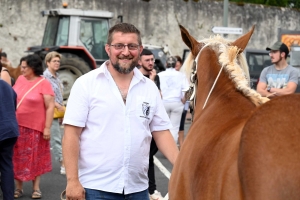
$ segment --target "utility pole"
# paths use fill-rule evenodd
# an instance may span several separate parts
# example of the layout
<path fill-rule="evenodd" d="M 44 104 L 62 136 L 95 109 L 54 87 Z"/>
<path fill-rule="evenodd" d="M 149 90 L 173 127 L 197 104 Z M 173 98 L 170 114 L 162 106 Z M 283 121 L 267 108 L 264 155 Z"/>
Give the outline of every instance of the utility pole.
<path fill-rule="evenodd" d="M 228 27 L 228 3 L 229 5 L 228 0 L 223 0 L 223 25 L 224 27 Z M 224 34 L 225 39 L 227 36 L 227 34 Z"/>

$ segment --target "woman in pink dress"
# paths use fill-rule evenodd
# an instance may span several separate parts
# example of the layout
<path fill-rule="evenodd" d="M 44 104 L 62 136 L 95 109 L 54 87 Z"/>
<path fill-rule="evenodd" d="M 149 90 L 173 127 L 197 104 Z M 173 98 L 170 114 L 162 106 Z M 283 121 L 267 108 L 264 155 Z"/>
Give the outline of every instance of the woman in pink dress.
<path fill-rule="evenodd" d="M 41 76 L 43 73 L 42 60 L 36 55 L 28 55 L 20 60 L 22 75 L 17 80 L 13 88 L 17 94 L 17 110 L 16 114 L 18 122 L 20 135 L 14 148 L 13 165 L 14 163 L 14 176 L 16 185 L 16 189 L 14 194 L 14 198 L 20 198 L 23 194 L 23 182 L 32 180 L 33 184 L 33 191 L 31 195 L 32 199 L 38 199 L 42 197 L 39 185 L 40 185 L 40 176 L 52 170 L 50 147 L 50 129 L 53 117 L 54 107 L 54 93 L 50 83 L 45 78 Z"/>

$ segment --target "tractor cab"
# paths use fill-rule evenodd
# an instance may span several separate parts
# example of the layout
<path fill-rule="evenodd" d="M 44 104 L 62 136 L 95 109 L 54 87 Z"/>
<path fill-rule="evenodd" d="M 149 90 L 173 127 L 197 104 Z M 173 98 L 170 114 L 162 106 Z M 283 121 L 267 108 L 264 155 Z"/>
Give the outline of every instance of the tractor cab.
<path fill-rule="evenodd" d="M 58 9 L 45 10 L 41 12 L 42 16 L 47 16 L 47 21 L 41 46 L 35 46 L 29 47 L 27 52 L 31 52 L 39 55 L 43 60 L 47 53 L 52 51 L 56 51 L 62 55 L 60 70 L 58 72 L 61 80 L 64 86 L 64 98 L 67 99 L 69 95 L 72 86 L 77 78 L 93 69 L 99 67 L 108 57 L 105 50 L 105 45 L 107 41 L 109 28 L 109 19 L 113 18 L 113 13 L 107 11 L 87 10 L 62 8 Z"/>
<path fill-rule="evenodd" d="M 42 43 L 42 47 L 59 46 L 72 46 L 76 47 L 77 46 L 84 47 L 91 55 L 95 60 L 99 61 L 103 61 L 108 58 L 108 57 L 104 49 L 105 44 L 106 44 L 109 26 L 108 19 L 112 18 L 113 14 L 109 12 L 105 11 L 86 11 L 75 9 L 57 9 L 53 10 L 42 11 L 43 16 L 47 15 L 48 18 L 43 39 Z"/>

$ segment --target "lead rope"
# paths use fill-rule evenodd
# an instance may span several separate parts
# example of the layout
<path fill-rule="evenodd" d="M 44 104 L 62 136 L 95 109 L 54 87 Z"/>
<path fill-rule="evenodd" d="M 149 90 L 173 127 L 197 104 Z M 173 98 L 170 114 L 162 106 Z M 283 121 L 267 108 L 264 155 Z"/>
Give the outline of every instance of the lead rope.
<path fill-rule="evenodd" d="M 197 70 L 198 62 L 197 62 L 200 55 L 204 48 L 205 48 L 209 45 L 207 44 L 202 47 L 202 48 L 199 52 L 194 61 L 193 66 L 193 70 L 191 74 L 190 80 L 191 80 L 192 85 L 189 90 L 189 93 L 192 93 L 190 97 L 190 101 L 194 104 L 190 106 L 194 109 L 192 113 L 192 122 L 194 117 L 194 112 L 196 105 L 196 94 L 198 81 L 197 78 Z M 202 109 L 204 109 L 205 108 L 209 98 L 216 84 L 217 80 L 218 80 L 222 70 L 224 67 L 224 65 L 223 65 L 220 70 L 208 95 Z"/>
<path fill-rule="evenodd" d="M 220 70 L 217 77 L 216 78 L 212 87 L 207 97 L 203 107 L 202 109 L 204 109 L 211 94 L 211 92 L 212 92 L 219 77 L 224 66 L 225 65 L 223 65 Z"/>

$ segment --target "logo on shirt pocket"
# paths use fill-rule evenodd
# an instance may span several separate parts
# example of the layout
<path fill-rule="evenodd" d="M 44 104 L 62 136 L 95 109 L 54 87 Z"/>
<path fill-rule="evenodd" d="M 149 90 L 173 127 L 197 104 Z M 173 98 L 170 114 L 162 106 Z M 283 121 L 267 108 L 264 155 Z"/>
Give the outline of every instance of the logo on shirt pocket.
<path fill-rule="evenodd" d="M 142 110 L 143 116 L 140 116 L 140 117 L 148 119 L 151 119 L 148 117 L 150 113 L 150 107 L 149 103 L 145 102 L 143 102 L 142 105 Z"/>

